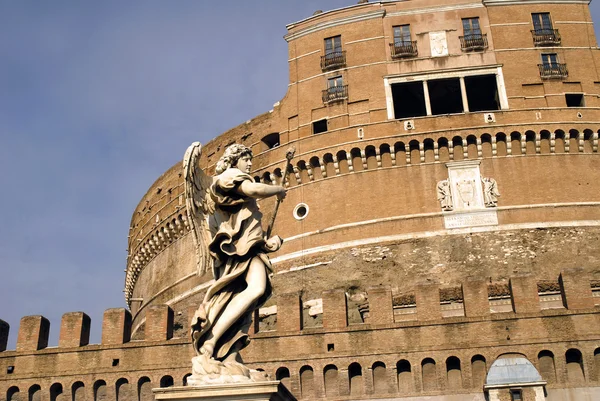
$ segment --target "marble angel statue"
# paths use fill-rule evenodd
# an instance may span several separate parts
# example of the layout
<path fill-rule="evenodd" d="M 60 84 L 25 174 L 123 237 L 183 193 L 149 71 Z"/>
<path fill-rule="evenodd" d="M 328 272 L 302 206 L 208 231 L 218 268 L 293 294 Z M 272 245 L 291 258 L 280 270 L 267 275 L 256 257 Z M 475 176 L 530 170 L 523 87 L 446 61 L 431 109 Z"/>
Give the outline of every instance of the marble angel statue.
<path fill-rule="evenodd" d="M 242 361 L 238 352 L 249 344 L 248 332 L 252 319 L 253 312 L 266 302 L 272 291 L 270 279 L 271 264 L 267 254 L 278 250 L 283 242 L 278 236 L 267 238 L 261 224 L 262 215 L 257 205 L 257 199 L 276 196 L 280 202 L 286 196 L 286 190 L 283 186 L 258 183 L 249 175 L 252 164 L 252 151 L 243 145 L 235 144 L 228 146 L 216 167 L 216 176 L 210 177 L 203 172 L 198 163 L 202 148 L 200 142 L 195 142 L 186 151 L 183 163 L 187 212 L 196 245 L 199 276 L 212 269 L 214 281 L 207 291 L 203 302 L 193 316 L 191 327 L 192 343 L 197 356 L 192 359 L 192 375 L 188 380 L 189 385 L 258 380 L 261 374 L 264 380 L 264 373 L 249 370 Z"/>

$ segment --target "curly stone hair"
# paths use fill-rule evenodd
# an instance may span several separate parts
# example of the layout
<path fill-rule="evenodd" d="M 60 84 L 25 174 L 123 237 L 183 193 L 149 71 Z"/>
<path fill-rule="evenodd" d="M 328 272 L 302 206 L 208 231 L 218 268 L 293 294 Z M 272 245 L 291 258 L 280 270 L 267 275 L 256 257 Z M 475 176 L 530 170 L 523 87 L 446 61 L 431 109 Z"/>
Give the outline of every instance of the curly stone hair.
<path fill-rule="evenodd" d="M 226 148 L 224 153 L 217 163 L 216 168 L 216 174 L 221 174 L 226 170 L 231 167 L 235 167 L 239 159 L 244 156 L 249 155 L 252 159 L 253 155 L 251 149 L 241 144 L 232 144 Z"/>

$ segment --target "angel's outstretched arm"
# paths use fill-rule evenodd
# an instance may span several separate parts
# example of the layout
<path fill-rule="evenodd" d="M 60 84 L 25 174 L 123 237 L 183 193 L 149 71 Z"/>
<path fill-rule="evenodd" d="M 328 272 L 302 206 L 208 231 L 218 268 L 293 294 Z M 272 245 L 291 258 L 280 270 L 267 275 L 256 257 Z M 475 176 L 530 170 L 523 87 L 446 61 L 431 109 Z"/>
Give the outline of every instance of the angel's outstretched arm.
<path fill-rule="evenodd" d="M 241 185 L 238 187 L 237 191 L 242 195 L 254 198 L 266 198 L 277 195 L 279 199 L 285 198 L 286 193 L 287 189 L 281 186 L 277 185 L 270 185 L 259 183 L 247 181 L 243 181 Z"/>

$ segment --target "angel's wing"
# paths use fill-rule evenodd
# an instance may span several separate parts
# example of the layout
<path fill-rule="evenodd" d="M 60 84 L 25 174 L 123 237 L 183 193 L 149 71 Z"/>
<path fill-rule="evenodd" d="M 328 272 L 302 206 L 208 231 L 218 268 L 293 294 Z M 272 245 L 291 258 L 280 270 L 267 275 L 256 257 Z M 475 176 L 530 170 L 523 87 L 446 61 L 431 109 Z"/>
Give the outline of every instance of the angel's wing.
<path fill-rule="evenodd" d="M 208 251 L 208 245 L 211 240 L 211 236 L 208 224 L 208 216 L 214 213 L 215 209 L 215 205 L 208 193 L 208 191 L 213 182 L 213 178 L 207 175 L 199 166 L 199 161 L 202 149 L 200 142 L 194 142 L 188 148 L 185 153 L 183 161 L 184 181 L 187 215 L 190 225 L 196 248 L 197 262 L 197 273 L 199 276 L 204 275 L 207 271 L 212 270 L 212 259 Z"/>

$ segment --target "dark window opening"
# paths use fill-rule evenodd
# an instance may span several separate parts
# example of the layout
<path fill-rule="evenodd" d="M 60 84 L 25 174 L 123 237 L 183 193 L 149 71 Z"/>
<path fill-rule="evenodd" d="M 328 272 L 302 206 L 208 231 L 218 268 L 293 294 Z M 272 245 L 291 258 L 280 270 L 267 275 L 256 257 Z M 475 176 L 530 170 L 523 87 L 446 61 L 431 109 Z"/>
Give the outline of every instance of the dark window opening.
<path fill-rule="evenodd" d="M 521 401 L 522 399 L 522 391 L 519 389 L 511 389 L 510 391 L 511 397 L 511 401 Z"/>
<path fill-rule="evenodd" d="M 327 344 L 327 351 L 330 352 L 334 351 L 334 344 Z"/>
<path fill-rule="evenodd" d="M 396 119 L 424 116 L 427 116 L 426 107 L 423 86 L 423 82 L 420 81 L 416 82 L 411 82 L 395 84 L 391 85 L 392 89 L 392 94 L 394 106 L 394 114 Z"/>
<path fill-rule="evenodd" d="M 496 110 L 499 110 L 499 98 L 496 79 L 496 75 L 490 74 L 492 75 L 483 75 L 479 76 L 465 77 L 465 83 L 468 101 L 469 110 L 472 112 Z"/>
<path fill-rule="evenodd" d="M 118 366 L 120 361 L 118 360 L 120 359 L 113 359 L 112 362 L 112 366 L 114 367 Z"/>
<path fill-rule="evenodd" d="M 462 98 L 460 84 L 460 79 L 456 78 L 449 79 L 441 79 L 428 81 L 428 86 L 431 105 L 431 111 L 433 115 L 457 113 L 462 113 L 463 111 Z"/>
<path fill-rule="evenodd" d="M 271 149 L 276 147 L 280 145 L 280 134 L 277 132 L 273 133 L 271 133 L 262 138 L 261 141 L 266 147 L 266 149 Z"/>
<path fill-rule="evenodd" d="M 313 122 L 313 134 L 318 134 L 324 132 L 326 132 L 328 130 L 327 123 L 327 119 L 324 119 L 320 120 Z"/>
<path fill-rule="evenodd" d="M 7 374 L 12 374 L 14 371 L 14 366 L 8 366 L 7 369 Z"/>
<path fill-rule="evenodd" d="M 565 96 L 567 107 L 584 107 L 585 105 L 584 98 L 583 94 L 578 93 L 580 94 L 565 94 Z"/>

